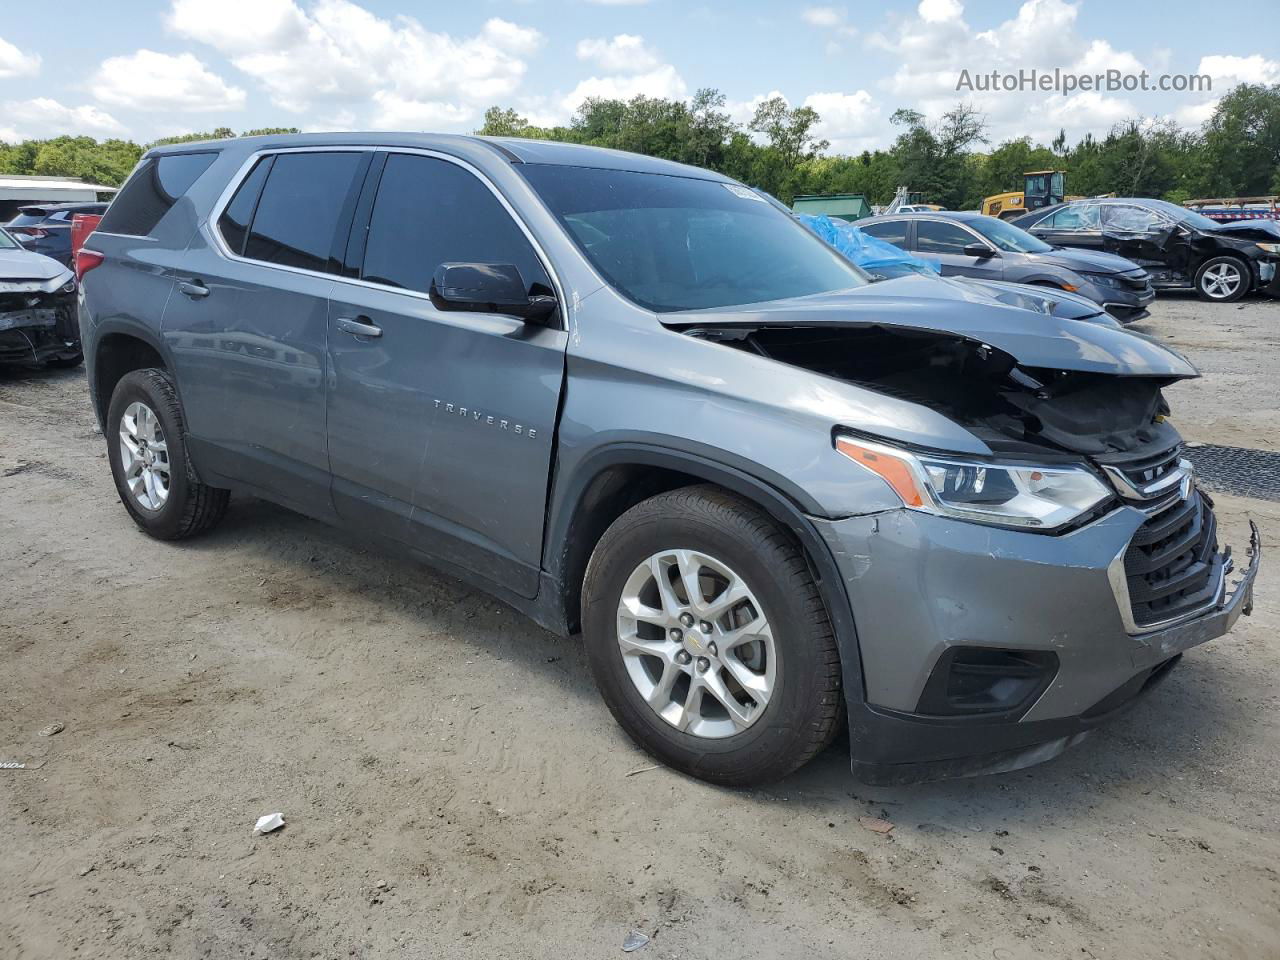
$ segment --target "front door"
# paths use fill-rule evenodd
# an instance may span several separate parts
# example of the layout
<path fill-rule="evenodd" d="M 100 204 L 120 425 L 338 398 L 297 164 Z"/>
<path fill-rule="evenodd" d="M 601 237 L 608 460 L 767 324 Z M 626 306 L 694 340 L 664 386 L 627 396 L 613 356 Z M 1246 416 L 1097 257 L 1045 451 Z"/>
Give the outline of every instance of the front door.
<path fill-rule="evenodd" d="M 516 264 L 531 292 L 552 293 L 551 281 L 532 244 L 494 192 L 474 174 L 449 159 L 421 154 L 391 152 L 371 173 L 357 212 L 348 264 L 360 282 L 337 282 L 330 305 L 328 436 L 335 508 L 350 523 L 399 539 L 443 562 L 455 564 L 532 598 L 536 593 L 555 423 L 563 377 L 567 333 L 501 314 L 442 311 L 428 297 L 432 275 L 442 262 Z"/>
<path fill-rule="evenodd" d="M 1002 259 L 989 243 L 955 223 L 943 220 L 919 219 L 915 223 L 916 251 L 920 258 L 937 263 L 943 276 L 962 276 L 993 280 L 1003 279 Z M 989 256 L 978 257 L 965 252 L 966 246 L 981 244 L 991 251 Z"/>

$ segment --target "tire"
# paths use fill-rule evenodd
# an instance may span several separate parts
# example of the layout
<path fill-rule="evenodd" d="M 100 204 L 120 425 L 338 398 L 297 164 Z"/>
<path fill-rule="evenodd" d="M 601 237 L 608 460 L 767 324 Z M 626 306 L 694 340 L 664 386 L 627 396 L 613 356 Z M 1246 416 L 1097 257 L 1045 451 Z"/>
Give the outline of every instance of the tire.
<path fill-rule="evenodd" d="M 173 382 L 164 370 L 149 368 L 129 372 L 116 384 L 108 409 L 106 428 L 110 465 L 120 499 L 139 528 L 158 540 L 179 540 L 205 532 L 220 522 L 228 506 L 229 492 L 203 484 L 197 478 L 187 456 L 185 422 Z M 145 471 L 130 470 L 126 463 L 125 433 L 130 433 L 134 450 L 139 449 L 138 438 L 143 439 L 142 450 L 150 455 L 151 480 L 141 481 Z M 133 490 L 126 472 L 135 480 Z M 151 429 L 152 417 L 159 429 Z M 130 454 L 135 467 L 139 459 Z"/>
<path fill-rule="evenodd" d="M 683 773 L 723 786 L 749 786 L 777 780 L 798 769 L 826 747 L 838 731 L 842 709 L 840 661 L 834 634 L 820 594 L 799 546 L 758 507 L 715 486 L 693 486 L 654 496 L 624 513 L 602 536 L 589 561 L 583 588 L 583 632 L 588 660 L 597 686 L 617 722 L 646 752 Z M 639 607 L 649 616 L 662 604 L 655 569 L 668 574 L 685 570 L 685 560 L 701 571 L 696 579 L 704 606 L 679 605 L 685 580 L 668 581 L 679 610 L 700 609 L 716 622 L 694 619 L 692 624 L 664 614 L 651 623 L 628 614 Z M 727 595 L 715 593 L 721 581 L 741 583 L 749 598 L 719 615 L 708 612 Z M 737 700 L 738 715 L 731 715 L 711 686 Z M 702 690 L 697 710 L 687 710 L 696 685 Z M 684 639 L 672 643 L 671 629 L 680 622 Z M 666 684 L 669 669 L 680 673 L 674 684 Z M 743 634 L 756 638 L 729 649 Z M 659 657 L 637 651 L 663 649 Z M 761 618 L 768 623 L 768 635 L 760 630 Z M 624 595 L 633 605 L 622 609 Z"/>
<path fill-rule="evenodd" d="M 1195 283 L 1196 291 L 1200 299 L 1212 302 L 1233 302 L 1238 300 L 1249 291 L 1252 281 L 1252 275 L 1249 266 L 1238 258 L 1226 256 L 1212 258 L 1201 265 L 1195 274 Z M 1233 286 L 1230 281 L 1233 275 L 1236 279 Z"/>

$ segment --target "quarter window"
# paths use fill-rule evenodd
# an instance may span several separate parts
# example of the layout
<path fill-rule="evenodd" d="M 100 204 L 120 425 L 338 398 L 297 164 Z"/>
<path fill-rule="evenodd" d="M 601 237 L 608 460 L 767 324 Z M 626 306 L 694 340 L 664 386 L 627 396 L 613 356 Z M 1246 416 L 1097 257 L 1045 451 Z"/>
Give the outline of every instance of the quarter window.
<path fill-rule="evenodd" d="M 275 158 L 270 156 L 259 160 L 250 174 L 246 177 L 221 215 L 218 222 L 219 229 L 229 248 L 237 255 L 243 254 L 250 223 L 265 181 Z"/>
<path fill-rule="evenodd" d="M 856 226 L 864 232 L 872 236 L 904 249 L 907 245 L 907 237 L 908 221 L 903 220 L 872 223 L 863 226 L 854 222 Z"/>
<path fill-rule="evenodd" d="M 138 236 L 148 236 L 162 218 L 190 188 L 216 158 L 217 153 L 205 152 L 188 154 L 168 154 L 148 159 L 125 184 L 109 207 L 97 229 L 101 232 Z"/>
<path fill-rule="evenodd" d="M 365 155 L 359 152 L 304 152 L 277 154 L 266 178 L 244 249 L 244 256 L 270 263 L 321 272 L 336 269 L 335 247 L 344 208 L 350 213 L 349 203 L 355 177 L 365 161 Z"/>
<path fill-rule="evenodd" d="M 491 190 L 467 170 L 449 161 L 419 155 L 393 154 L 387 159 L 371 215 L 362 273 L 364 280 L 426 293 L 438 265 L 448 262 L 471 262 L 516 265 L 530 293 L 551 293 L 550 280 L 529 241 Z"/>
<path fill-rule="evenodd" d="M 950 254 L 963 255 L 964 247 L 968 244 L 976 241 L 968 232 L 950 223 L 933 220 L 919 220 L 916 224 L 916 247 L 919 252 L 934 254 Z"/>

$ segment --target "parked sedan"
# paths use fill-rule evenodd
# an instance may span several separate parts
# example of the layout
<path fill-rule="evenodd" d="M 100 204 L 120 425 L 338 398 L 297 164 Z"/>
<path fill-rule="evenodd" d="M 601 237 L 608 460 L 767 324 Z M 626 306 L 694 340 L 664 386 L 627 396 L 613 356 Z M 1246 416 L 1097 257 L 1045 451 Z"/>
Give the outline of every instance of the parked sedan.
<path fill-rule="evenodd" d="M 51 258 L 24 250 L 10 234 L 0 228 L 0 363 L 43 363 L 53 366 L 74 366 L 83 361 L 75 307 L 76 280 L 70 270 Z"/>
<path fill-rule="evenodd" d="M 1054 247 L 1008 222 L 975 212 L 926 212 L 898 213 L 860 220 L 857 225 L 862 231 L 909 251 L 921 259 L 938 264 L 944 276 L 959 276 L 1053 287 L 1080 295 L 1103 307 L 1115 319 L 1125 324 L 1146 316 L 1155 291 L 1144 268 L 1115 254 Z"/>
<path fill-rule="evenodd" d="M 53 258 L 66 267 L 70 267 L 72 259 L 71 238 L 71 221 L 75 214 L 89 214 L 100 215 L 105 212 L 107 204 L 102 202 L 70 202 L 66 203 L 39 204 L 20 207 L 18 215 L 6 226 L 10 233 L 29 251 Z"/>
<path fill-rule="evenodd" d="M 1230 303 L 1257 289 L 1280 297 L 1280 224 L 1267 220 L 1249 220 L 1221 223 L 1175 204 L 1155 199 L 1109 198 L 1074 201 L 1042 209 L 1012 221 L 1049 244 L 1113 253 L 1133 260 L 1148 270 L 1157 289 L 1195 290 L 1202 299 Z"/>

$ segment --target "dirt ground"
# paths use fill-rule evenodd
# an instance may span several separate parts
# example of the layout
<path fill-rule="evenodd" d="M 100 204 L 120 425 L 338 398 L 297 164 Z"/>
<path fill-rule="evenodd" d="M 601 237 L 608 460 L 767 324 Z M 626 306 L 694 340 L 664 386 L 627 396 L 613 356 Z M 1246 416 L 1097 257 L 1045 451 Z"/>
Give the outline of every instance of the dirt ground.
<path fill-rule="evenodd" d="M 989 958 L 1280 957 L 1280 655 L 1275 560 L 1264 567 L 1255 612 L 1229 637 L 1190 652 L 1162 688 L 1125 717 L 1057 761 L 1015 774 L 898 788 L 868 788 L 851 780 L 844 743 L 775 788 L 745 792 L 717 789 L 659 768 L 622 735 L 593 689 L 578 644 L 559 641 L 483 595 L 421 567 L 368 550 L 343 534 L 257 501 L 238 500 L 218 531 L 196 542 L 167 546 L 144 538 L 119 506 L 79 372 L 0 372 L 0 759 L 27 765 L 0 771 L 0 957 L 589 958 L 619 955 L 631 929 L 653 937 L 639 958 Z M 1207 376 L 1169 391 L 1176 419 L 1189 439 L 1279 449 L 1280 303 L 1253 300 L 1240 308 L 1163 297 L 1143 329 L 1184 350 Z M 1242 544 L 1246 518 L 1256 519 L 1270 543 L 1280 542 L 1280 504 L 1219 496 L 1225 537 Z M 285 829 L 254 837 L 256 817 L 282 810 Z M 892 834 L 877 835 L 858 823 L 867 814 L 894 822 Z M 48 738 L 38 732 L 56 720 L 66 729 Z"/>

